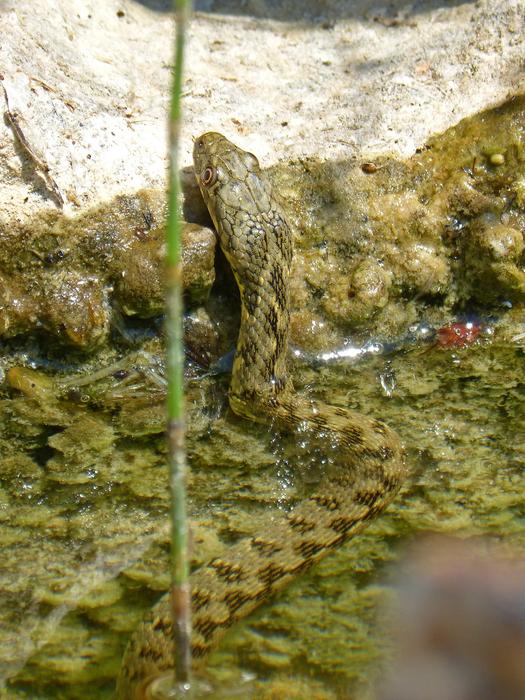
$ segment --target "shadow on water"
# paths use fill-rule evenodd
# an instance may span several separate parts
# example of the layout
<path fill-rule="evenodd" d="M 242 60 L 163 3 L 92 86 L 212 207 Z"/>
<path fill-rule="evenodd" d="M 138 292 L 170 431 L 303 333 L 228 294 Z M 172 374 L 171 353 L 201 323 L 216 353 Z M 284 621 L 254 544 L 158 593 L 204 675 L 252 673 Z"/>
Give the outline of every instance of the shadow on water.
<path fill-rule="evenodd" d="M 233 15 L 246 16 L 293 22 L 335 21 L 365 16 L 373 20 L 376 16 L 382 20 L 403 20 L 441 8 L 451 8 L 468 4 L 473 4 L 473 0 L 416 0 L 409 5 L 403 0 L 377 0 L 373 2 L 365 0 L 293 0 L 194 0 L 193 6 L 196 11 L 221 15 Z M 170 11 L 173 5 L 172 0 L 135 0 L 140 4 L 160 13 Z"/>

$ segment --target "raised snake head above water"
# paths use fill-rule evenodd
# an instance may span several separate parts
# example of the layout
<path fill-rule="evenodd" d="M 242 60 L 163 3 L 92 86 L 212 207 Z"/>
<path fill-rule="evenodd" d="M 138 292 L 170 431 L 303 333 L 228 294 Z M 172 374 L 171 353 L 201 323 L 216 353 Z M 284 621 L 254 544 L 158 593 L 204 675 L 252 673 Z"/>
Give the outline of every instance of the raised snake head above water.
<path fill-rule="evenodd" d="M 232 268 L 241 293 L 241 324 L 230 390 L 230 402 L 243 401 L 244 407 L 231 405 L 236 412 L 255 420 L 261 420 L 260 413 L 249 410 L 251 404 L 270 400 L 292 385 L 287 379 L 286 360 L 289 330 L 289 278 L 293 254 L 293 236 L 270 182 L 254 155 L 236 146 L 219 133 L 207 132 L 195 140 L 193 153 L 196 178 L 215 226 L 221 247 Z"/>

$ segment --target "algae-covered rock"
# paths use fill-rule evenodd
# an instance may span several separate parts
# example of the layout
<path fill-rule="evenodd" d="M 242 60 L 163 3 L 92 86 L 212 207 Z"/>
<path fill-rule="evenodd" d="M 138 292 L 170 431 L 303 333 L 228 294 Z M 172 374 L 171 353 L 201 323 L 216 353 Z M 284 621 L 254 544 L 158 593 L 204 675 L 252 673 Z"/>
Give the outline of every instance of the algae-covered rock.
<path fill-rule="evenodd" d="M 371 172 L 364 172 L 357 162 L 305 162 L 275 167 L 272 172 L 281 189 L 287 207 L 296 226 L 296 255 L 291 285 L 293 336 L 311 343 L 312 349 L 318 349 L 324 338 L 333 343 L 334 334 L 364 337 L 391 337 L 406 331 L 410 324 L 421 320 L 441 324 L 451 313 L 476 308 L 486 311 L 524 302 L 523 281 L 525 262 L 523 251 L 524 211 L 519 194 L 524 172 L 522 123 L 525 109 L 525 98 L 515 97 L 496 108 L 471 117 L 431 140 L 406 162 L 385 158 L 377 159 Z"/>
<path fill-rule="evenodd" d="M 54 435 L 49 438 L 49 444 L 64 455 L 66 459 L 82 465 L 90 466 L 96 458 L 97 462 L 102 455 L 110 449 L 113 443 L 114 436 L 111 428 L 104 419 L 88 415 L 79 417 L 73 424 L 63 431 Z"/>
<path fill-rule="evenodd" d="M 350 406 L 386 421 L 401 434 L 410 454 L 411 477 L 397 501 L 361 535 L 296 582 L 272 604 L 246 620 L 212 657 L 210 673 L 249 672 L 256 675 L 256 698 L 282 688 L 278 681 L 285 667 L 299 698 L 306 687 L 335 698 L 340 687 L 351 689 L 355 697 L 366 697 L 366 685 L 383 657 L 381 604 L 388 596 L 384 588 L 375 584 L 403 541 L 426 529 L 468 537 L 488 536 L 522 547 L 523 471 L 523 349 L 510 341 L 510 328 L 504 325 L 501 343 L 495 333 L 461 349 L 427 345 L 384 356 L 366 356 L 360 363 L 315 367 L 297 361 L 293 375 L 298 391 L 307 391 L 325 401 Z M 21 504 L 16 494 L 0 507 L 5 562 L 12 575 L 1 583 L 18 601 L 1 612 L 4 630 L 20 629 L 21 598 L 31 580 L 38 580 L 38 597 L 49 605 L 78 604 L 88 619 L 95 637 L 112 640 L 106 645 L 92 644 L 83 615 L 72 616 L 13 683 L 16 691 L 28 681 L 44 689 L 51 675 L 65 687 L 79 687 L 80 679 L 92 679 L 97 666 L 99 687 L 111 685 L 128 632 L 168 580 L 167 492 L 161 438 L 147 443 L 141 430 L 136 438 L 121 414 L 124 407 L 131 422 L 134 406 L 145 411 L 145 400 L 136 404 L 123 394 L 117 402 L 118 379 L 110 378 L 111 408 L 101 409 L 102 394 L 80 406 L 69 428 L 54 427 L 35 457 L 27 456 L 19 463 L 10 456 L 5 463 L 5 474 L 15 475 L 17 469 L 31 477 L 36 467 L 53 475 L 43 482 L 39 502 Z M 191 512 L 199 524 L 193 541 L 199 563 L 213 557 L 237 538 L 271 528 L 272 519 L 307 487 L 289 444 L 270 430 L 233 417 L 226 409 L 226 382 L 211 378 L 189 384 L 188 406 Z M 40 420 L 31 385 L 47 386 L 32 373 L 18 375 L 28 394 L 5 401 L 31 404 Z M 84 474 L 85 465 L 91 465 L 93 476 L 89 482 L 68 480 L 67 475 Z M 126 570 L 116 586 L 108 572 Z M 94 571 L 98 584 L 85 591 Z M 25 612 L 25 626 L 39 616 Z M 84 667 L 78 658 L 91 660 Z"/>
<path fill-rule="evenodd" d="M 75 591 L 72 596 L 70 591 L 65 585 L 63 591 L 56 587 L 54 590 L 40 591 L 36 591 L 36 596 L 40 602 L 43 602 L 53 606 L 64 605 L 81 609 L 90 609 L 107 607 L 114 604 L 119 601 L 123 593 L 122 588 L 118 581 L 113 579 L 103 581 L 92 587 L 82 595 Z"/>
<path fill-rule="evenodd" d="M 410 324 L 423 320 L 442 323 L 453 314 L 473 306 L 498 309 L 507 302 L 523 303 L 525 296 L 523 237 L 525 223 L 522 192 L 525 175 L 525 148 L 521 126 L 525 111 L 525 98 L 513 98 L 499 107 L 471 117 L 428 142 L 407 162 L 383 157 L 365 171 L 354 161 L 326 162 L 310 160 L 282 164 L 269 171 L 295 229 L 295 257 L 291 288 L 293 340 L 317 351 L 341 342 L 346 335 L 390 338 L 405 333 Z M 116 310 L 130 316 L 148 318 L 161 314 L 164 308 L 164 236 L 165 198 L 163 192 L 150 190 L 119 198 L 74 219 L 50 213 L 31 223 L 0 228 L 0 333 L 9 338 L 43 329 L 58 341 L 87 351 L 102 347 L 106 341 Z M 206 313 L 222 313 L 221 322 L 232 315 L 230 305 L 219 309 L 207 300 L 214 280 L 215 237 L 202 223 L 205 215 L 195 204 L 195 186 L 187 185 L 188 203 L 184 211 L 198 222 L 187 224 L 183 232 L 183 281 L 190 307 L 206 306 Z M 232 290 L 234 283 L 230 276 L 222 279 L 223 288 Z"/>
<path fill-rule="evenodd" d="M 50 274 L 42 276 L 42 296 L 40 306 L 41 316 L 36 322 L 41 325 L 58 340 L 70 345 L 86 349 L 91 349 L 101 345 L 106 339 L 109 331 L 110 321 L 108 294 L 99 277 L 75 271 L 62 270 L 57 274 Z"/>
<path fill-rule="evenodd" d="M 165 196 L 162 191 L 143 190 L 128 196 L 120 196 L 105 205 L 72 219 L 57 213 L 48 213 L 27 224 L 0 224 L 0 337 L 8 338 L 43 330 L 60 343 L 87 351 L 99 348 L 107 339 L 112 318 L 112 307 L 118 306 L 125 314 L 149 318 L 164 311 Z M 201 226 L 191 225 L 184 228 L 183 236 L 184 284 L 190 299 L 201 302 L 206 299 L 214 279 L 214 259 L 215 239 L 211 231 Z"/>
<path fill-rule="evenodd" d="M 34 687 L 57 686 L 57 680 L 65 675 L 76 676 L 79 688 L 68 697 L 80 698 L 89 686 L 99 687 L 101 678 L 111 673 L 114 655 L 121 650 L 117 641 L 100 629 L 97 635 L 92 635 L 79 616 L 72 614 L 52 630 L 51 638 L 45 648 L 34 655 L 31 665 L 28 665 L 20 675 L 21 686 L 26 685 L 34 695 Z"/>
<path fill-rule="evenodd" d="M 32 458 L 28 454 L 22 453 L 16 453 L 12 455 L 5 455 L 0 464 L 0 483 L 5 484 L 9 493 L 13 499 L 22 498 L 36 498 L 41 492 L 44 485 L 43 482 L 45 474 L 41 466 Z"/>

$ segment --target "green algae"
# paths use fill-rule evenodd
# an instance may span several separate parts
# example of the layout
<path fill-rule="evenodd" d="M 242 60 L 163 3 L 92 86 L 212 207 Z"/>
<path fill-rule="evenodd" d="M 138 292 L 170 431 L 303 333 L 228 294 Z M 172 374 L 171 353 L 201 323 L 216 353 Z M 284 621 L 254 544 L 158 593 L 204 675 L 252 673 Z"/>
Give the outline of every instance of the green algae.
<path fill-rule="evenodd" d="M 95 351 L 107 342 L 112 324 L 117 322 L 119 314 L 148 318 L 161 314 L 164 309 L 164 245 L 165 197 L 163 191 L 143 190 L 129 196 L 122 196 L 76 217 L 67 217 L 57 212 L 47 213 L 30 222 L 0 221 L 0 339 L 45 332 L 49 344 L 66 345 L 84 352 Z M 185 245 L 183 283 L 189 298 L 196 302 L 205 301 L 214 279 L 213 265 L 215 242 L 211 231 L 189 223 L 181 233 Z"/>
<path fill-rule="evenodd" d="M 366 697 L 372 667 L 380 668 L 384 644 L 381 639 L 382 606 L 389 592 L 377 583 L 388 578 L 388 567 L 402 543 L 426 529 L 470 538 L 482 536 L 498 539 L 508 548 L 525 545 L 523 464 L 525 427 L 522 406 L 525 389 L 522 378 L 523 348 L 498 341 L 497 337 L 461 350 L 424 346 L 387 357 L 371 357 L 351 366 L 337 365 L 316 370 L 305 364 L 294 368 L 297 385 L 320 397 L 382 418 L 399 432 L 408 448 L 413 475 L 392 507 L 349 545 L 330 557 L 238 627 L 210 660 L 210 671 L 223 680 L 226 670 L 240 667 L 257 674 L 255 697 L 269 697 L 287 675 L 291 695 L 312 677 L 312 691 L 338 698 L 345 688 Z M 57 604 L 75 610 L 63 634 L 58 626 L 52 635 L 52 662 L 48 663 L 45 648 L 30 658 L 12 686 L 21 689 L 27 683 L 43 697 L 53 697 L 51 685 L 66 688 L 85 686 L 86 697 L 96 685 L 101 698 L 117 669 L 125 638 L 158 591 L 168 584 L 165 480 L 160 451 L 114 431 L 114 450 L 105 453 L 93 479 L 96 489 L 86 491 L 83 484 L 72 483 L 65 468 L 61 497 L 75 500 L 80 507 L 52 505 L 44 487 L 44 503 L 20 505 L 21 496 L 9 508 L 7 529 L 16 536 L 4 546 L 6 569 L 11 571 L 11 592 L 28 596 L 28 581 L 39 581 L 39 587 L 30 586 L 32 600 L 46 606 L 36 617 Z M 191 509 L 199 524 L 195 534 L 197 563 L 219 553 L 232 539 L 264 529 L 277 503 L 292 502 L 298 493 L 288 453 L 267 429 L 234 418 L 222 403 L 214 417 L 202 417 L 207 406 L 214 405 L 215 381 L 202 380 L 190 411 L 189 444 L 192 458 Z M 3 623 L 29 624 L 12 603 L 2 607 Z M 114 458 L 129 470 L 116 485 L 115 472 L 102 467 Z M 102 437 L 87 430 L 84 445 L 87 456 Z M 68 535 L 52 536 L 56 519 L 66 518 Z M 394 379 L 387 396 L 381 379 L 387 374 Z M 21 462 L 29 479 L 35 476 L 31 461 Z M 55 490 L 59 472 L 55 470 L 47 491 Z M 89 635 L 113 640 L 99 647 Z M 89 657 L 88 670 L 73 659 Z M 16 461 L 9 457 L 9 476 L 16 471 Z M 97 565 L 104 573 L 90 582 Z M 92 406 L 82 407 L 91 422 Z M 74 635 L 71 625 L 80 627 Z"/>
<path fill-rule="evenodd" d="M 427 530 L 465 537 L 496 539 L 508 550 L 525 545 L 523 340 L 525 325 L 521 293 L 523 212 L 521 99 L 463 122 L 406 163 L 378 159 L 375 173 L 364 173 L 358 164 L 299 163 L 276 174 L 297 226 L 297 272 L 293 289 L 292 329 L 295 342 L 305 349 L 336 348 L 354 338 L 391 337 L 419 319 L 438 324 L 474 303 L 480 312 L 503 314 L 482 340 L 464 349 L 423 343 L 388 354 L 322 364 L 295 359 L 291 368 L 297 390 L 381 418 L 399 432 L 408 450 L 411 476 L 394 504 L 357 539 L 325 560 L 233 630 L 210 660 L 209 673 L 224 683 L 241 669 L 257 676 L 246 697 L 371 698 L 373 681 L 388 654 L 383 603 L 392 595 L 386 583 L 400 547 Z M 165 466 L 163 391 L 141 370 L 123 379 L 112 371 L 92 384 L 84 379 L 102 365 L 118 363 L 124 351 L 119 345 L 99 348 L 97 356 L 71 358 L 78 371 L 74 376 L 10 369 L 0 392 L 0 535 L 3 558 L 0 574 L 0 675 L 8 679 L 6 698 L 110 698 L 125 642 L 142 615 L 168 583 L 167 481 Z M 273 514 L 302 495 L 315 474 L 295 469 L 296 441 L 234 417 L 226 406 L 227 379 L 189 377 L 187 386 L 191 505 L 195 566 L 211 559 L 236 539 L 265 529 Z M 236 332 L 228 279 L 223 273 L 221 284 L 209 301 L 195 311 L 190 326 L 195 350 L 211 339 L 208 361 L 228 347 Z M 160 341 L 142 340 L 143 359 L 132 353 L 125 369 L 144 365 L 162 349 Z M 43 256 L 57 241 L 50 235 L 38 250 Z M 2 366 L 17 364 L 7 356 Z"/>
<path fill-rule="evenodd" d="M 278 166 L 272 171 L 297 230 L 295 268 L 292 284 L 292 335 L 300 345 L 322 350 L 349 334 L 354 338 L 396 336 L 422 317 L 439 325 L 450 312 L 474 306 L 500 309 L 503 302 L 523 303 L 525 297 L 523 184 L 525 176 L 524 97 L 515 97 L 499 107 L 468 118 L 431 141 L 407 162 L 384 157 L 375 159 L 373 172 L 363 172 L 362 162 L 351 161 L 320 163 L 312 159 Z M 501 156 L 501 164 L 493 164 L 494 154 Z"/>

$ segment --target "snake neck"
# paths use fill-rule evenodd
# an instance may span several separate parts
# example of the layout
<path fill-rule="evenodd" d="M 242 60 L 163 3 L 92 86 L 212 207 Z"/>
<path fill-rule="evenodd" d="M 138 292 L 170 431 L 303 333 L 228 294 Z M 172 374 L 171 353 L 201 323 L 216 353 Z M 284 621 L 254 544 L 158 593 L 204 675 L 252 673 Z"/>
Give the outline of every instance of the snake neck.
<path fill-rule="evenodd" d="M 269 313 L 262 314 L 257 311 L 253 312 L 242 301 L 241 322 L 229 393 L 231 406 L 236 413 L 257 421 L 264 421 L 267 411 L 271 411 L 283 393 L 290 391 L 290 382 L 287 375 L 286 360 L 288 341 L 289 314 L 287 309 L 277 309 L 269 305 Z M 280 303 L 275 299 L 275 307 Z"/>
<path fill-rule="evenodd" d="M 291 232 L 282 225 L 278 230 L 268 224 L 263 236 L 258 242 L 259 253 L 257 266 L 252 266 L 241 275 L 239 270 L 234 270 L 241 296 L 241 318 L 229 394 L 231 407 L 237 414 L 259 422 L 266 422 L 271 414 L 272 419 L 281 397 L 292 390 L 287 371 L 287 356 L 290 318 L 289 309 L 289 281 L 291 262 Z"/>

